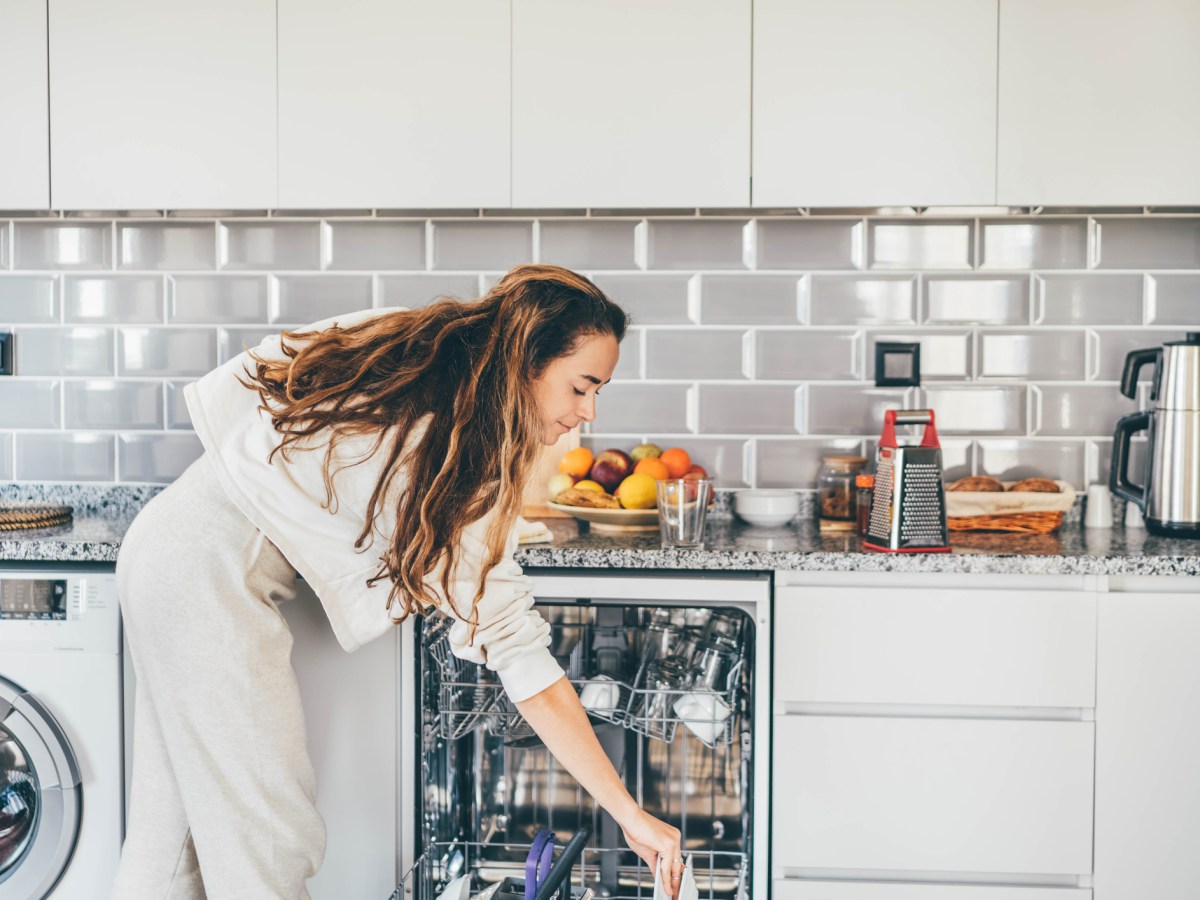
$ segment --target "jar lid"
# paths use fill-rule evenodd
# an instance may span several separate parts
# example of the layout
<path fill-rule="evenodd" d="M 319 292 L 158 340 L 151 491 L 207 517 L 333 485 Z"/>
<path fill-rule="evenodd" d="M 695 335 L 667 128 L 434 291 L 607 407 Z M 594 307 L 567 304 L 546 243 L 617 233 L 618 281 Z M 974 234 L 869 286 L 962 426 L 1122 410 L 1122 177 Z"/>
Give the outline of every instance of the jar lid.
<path fill-rule="evenodd" d="M 861 474 L 856 476 L 855 482 L 857 488 L 873 488 L 874 484 L 874 475 L 870 474 Z"/>
<path fill-rule="evenodd" d="M 822 463 L 832 468 L 851 469 L 861 467 L 865 465 L 867 460 L 865 456 L 851 456 L 831 455 L 822 457 Z"/>

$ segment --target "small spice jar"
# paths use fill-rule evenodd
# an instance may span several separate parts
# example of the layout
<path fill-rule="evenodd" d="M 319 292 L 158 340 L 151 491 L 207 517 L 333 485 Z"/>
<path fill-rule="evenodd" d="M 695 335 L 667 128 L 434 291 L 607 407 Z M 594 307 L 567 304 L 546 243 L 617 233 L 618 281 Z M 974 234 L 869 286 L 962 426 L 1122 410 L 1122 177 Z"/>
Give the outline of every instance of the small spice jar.
<path fill-rule="evenodd" d="M 856 524 L 855 477 L 862 472 L 866 464 L 866 458 L 861 456 L 824 456 L 817 478 L 817 495 L 820 525 L 821 530 L 837 530 L 854 531 Z"/>
<path fill-rule="evenodd" d="M 866 536 L 869 527 L 874 488 L 874 474 L 858 474 L 855 479 L 855 483 L 857 490 L 857 531 L 859 535 Z"/>

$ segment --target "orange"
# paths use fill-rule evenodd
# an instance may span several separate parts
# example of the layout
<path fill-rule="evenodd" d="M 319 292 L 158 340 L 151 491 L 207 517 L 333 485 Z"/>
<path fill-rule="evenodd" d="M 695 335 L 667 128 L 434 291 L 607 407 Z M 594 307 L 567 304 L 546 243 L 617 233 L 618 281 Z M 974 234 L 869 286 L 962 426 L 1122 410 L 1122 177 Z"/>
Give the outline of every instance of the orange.
<path fill-rule="evenodd" d="M 580 478 L 587 477 L 593 462 L 593 455 L 590 449 L 583 447 L 577 447 L 566 453 L 560 461 L 559 471 Z"/>
<path fill-rule="evenodd" d="M 645 474 L 656 480 L 666 480 L 671 477 L 668 466 L 659 459 L 651 457 L 646 457 L 637 462 L 633 471 L 636 474 Z"/>
<path fill-rule="evenodd" d="M 659 459 L 667 468 L 672 479 L 681 479 L 692 465 L 689 454 L 681 448 L 669 448 L 662 453 Z"/>
<path fill-rule="evenodd" d="M 653 508 L 656 504 L 656 484 L 654 479 L 645 473 L 635 473 L 624 479 L 618 487 L 619 501 L 622 507 L 626 509 L 646 509 Z"/>

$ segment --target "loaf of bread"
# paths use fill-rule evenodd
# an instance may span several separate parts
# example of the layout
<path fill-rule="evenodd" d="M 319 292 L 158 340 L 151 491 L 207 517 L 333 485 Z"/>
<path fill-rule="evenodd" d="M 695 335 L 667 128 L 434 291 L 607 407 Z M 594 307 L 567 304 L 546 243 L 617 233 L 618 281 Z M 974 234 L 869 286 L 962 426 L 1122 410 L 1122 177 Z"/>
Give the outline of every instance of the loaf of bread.
<path fill-rule="evenodd" d="M 620 509 L 620 503 L 615 497 L 595 491 L 570 488 L 561 492 L 554 498 L 555 502 L 564 505 L 588 508 L 609 509 Z"/>
<path fill-rule="evenodd" d="M 1061 490 L 1057 483 L 1052 480 L 1044 478 L 1027 478 L 1012 485 L 1009 489 L 1012 492 L 1061 493 Z"/>
<path fill-rule="evenodd" d="M 1004 488 L 1000 481 L 992 477 L 983 475 L 965 477 L 951 485 L 946 489 L 952 491 L 985 492 L 1003 492 Z"/>

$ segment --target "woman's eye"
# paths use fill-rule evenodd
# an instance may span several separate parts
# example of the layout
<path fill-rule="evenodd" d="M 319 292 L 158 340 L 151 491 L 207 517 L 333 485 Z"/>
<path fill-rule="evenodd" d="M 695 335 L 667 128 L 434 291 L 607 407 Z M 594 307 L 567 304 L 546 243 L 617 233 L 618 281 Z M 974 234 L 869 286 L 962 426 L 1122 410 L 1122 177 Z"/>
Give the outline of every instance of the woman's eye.
<path fill-rule="evenodd" d="M 585 392 L 579 390 L 575 388 L 573 388 L 575 395 L 580 396 L 584 396 Z"/>

